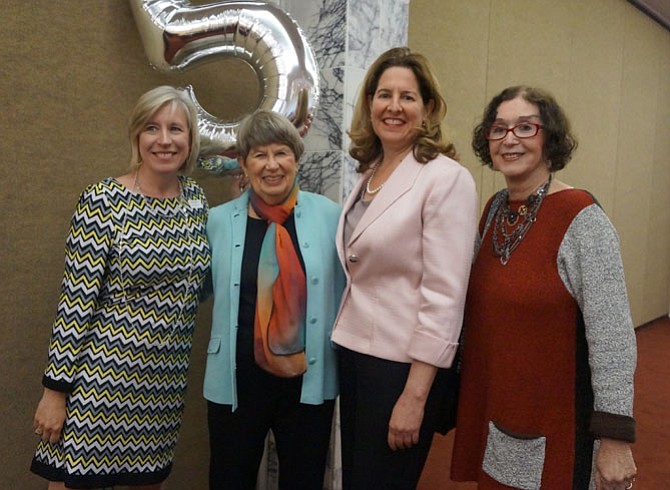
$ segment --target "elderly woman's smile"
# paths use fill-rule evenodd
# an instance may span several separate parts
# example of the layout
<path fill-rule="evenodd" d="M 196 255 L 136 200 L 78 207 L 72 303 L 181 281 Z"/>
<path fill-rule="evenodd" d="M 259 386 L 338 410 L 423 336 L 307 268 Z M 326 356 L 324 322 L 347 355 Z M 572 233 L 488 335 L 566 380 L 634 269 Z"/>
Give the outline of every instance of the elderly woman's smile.
<path fill-rule="evenodd" d="M 246 158 L 240 158 L 240 165 L 244 170 L 249 178 L 250 184 L 256 194 L 269 204 L 277 204 L 282 202 L 289 194 L 293 186 L 298 166 L 294 153 L 289 145 L 281 143 L 271 143 L 252 148 Z"/>

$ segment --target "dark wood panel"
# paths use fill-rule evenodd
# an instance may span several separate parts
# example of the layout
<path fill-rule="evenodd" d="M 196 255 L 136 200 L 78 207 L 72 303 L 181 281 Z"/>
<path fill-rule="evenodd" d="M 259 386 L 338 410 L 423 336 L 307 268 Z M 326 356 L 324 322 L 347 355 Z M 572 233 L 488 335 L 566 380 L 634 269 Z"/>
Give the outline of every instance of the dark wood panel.
<path fill-rule="evenodd" d="M 627 0 L 632 4 L 655 20 L 666 29 L 670 30 L 670 0 Z"/>

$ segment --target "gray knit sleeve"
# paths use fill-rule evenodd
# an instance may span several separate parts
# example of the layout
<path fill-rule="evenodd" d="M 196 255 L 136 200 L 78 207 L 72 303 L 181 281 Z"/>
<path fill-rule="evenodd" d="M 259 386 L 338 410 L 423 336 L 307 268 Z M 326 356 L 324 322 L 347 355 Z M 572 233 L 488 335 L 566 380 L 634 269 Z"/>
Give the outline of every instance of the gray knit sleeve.
<path fill-rule="evenodd" d="M 590 429 L 596 436 L 633 441 L 635 437 L 635 426 L 632 418 L 633 404 L 633 381 L 637 358 L 635 333 L 630 313 L 618 236 L 612 224 L 603 211 L 596 203 L 582 210 L 571 223 L 559 248 L 558 259 L 558 268 L 561 279 L 581 308 L 585 326 L 594 396 L 594 411 Z"/>

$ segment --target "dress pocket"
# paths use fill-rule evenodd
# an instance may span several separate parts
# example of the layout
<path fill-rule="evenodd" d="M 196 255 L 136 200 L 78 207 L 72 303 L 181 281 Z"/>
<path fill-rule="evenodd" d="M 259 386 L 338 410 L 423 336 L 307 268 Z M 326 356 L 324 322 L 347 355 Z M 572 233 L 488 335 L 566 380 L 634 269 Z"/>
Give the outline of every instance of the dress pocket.
<path fill-rule="evenodd" d="M 515 488 L 526 490 L 533 490 L 540 489 L 545 456 L 546 437 L 542 436 L 513 433 L 504 429 L 490 421 L 486 448 L 483 463 L 483 471 L 499 483 Z"/>

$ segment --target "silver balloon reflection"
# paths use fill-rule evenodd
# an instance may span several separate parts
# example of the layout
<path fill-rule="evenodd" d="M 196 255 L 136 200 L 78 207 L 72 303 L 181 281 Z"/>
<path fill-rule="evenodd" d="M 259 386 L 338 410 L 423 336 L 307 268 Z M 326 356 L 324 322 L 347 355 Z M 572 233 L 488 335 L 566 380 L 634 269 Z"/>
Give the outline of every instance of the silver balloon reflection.
<path fill-rule="evenodd" d="M 188 0 L 129 0 L 142 40 L 146 55 L 151 65 L 164 72 L 184 71 L 204 63 L 227 57 L 241 59 L 253 69 L 260 83 L 260 97 L 258 108 L 271 110 L 287 116 L 303 135 L 308 131 L 319 101 L 319 71 L 314 54 L 300 28 L 285 11 L 272 3 L 253 1 L 222 1 L 193 7 Z M 217 149 L 216 153 L 233 156 L 238 121 L 225 121 L 207 112 L 198 102 L 191 86 L 185 88 L 199 110 L 199 132 L 207 147 Z"/>

